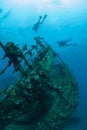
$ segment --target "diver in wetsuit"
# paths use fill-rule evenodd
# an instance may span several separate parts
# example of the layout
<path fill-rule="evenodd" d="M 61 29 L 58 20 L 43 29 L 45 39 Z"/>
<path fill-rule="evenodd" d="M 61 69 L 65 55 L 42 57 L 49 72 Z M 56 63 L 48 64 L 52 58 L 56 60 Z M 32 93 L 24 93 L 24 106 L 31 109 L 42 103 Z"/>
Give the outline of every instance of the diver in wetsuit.
<path fill-rule="evenodd" d="M 33 29 L 33 31 L 37 32 L 38 29 L 41 23 L 42 24 L 43 23 L 47 16 L 47 15 L 46 13 L 42 19 L 42 15 L 41 17 L 40 15 L 38 21 L 34 24 Z"/>
<path fill-rule="evenodd" d="M 71 45 L 67 44 L 68 42 L 72 40 L 72 38 L 69 39 L 64 41 L 60 41 L 56 43 L 60 46 L 59 47 L 69 46 Z"/>
<path fill-rule="evenodd" d="M 71 38 L 67 40 L 63 40 L 56 43 L 60 46 L 59 47 L 72 46 L 76 46 L 78 45 L 74 43 L 70 44 L 66 44 L 71 41 L 72 41 L 72 38 Z"/>

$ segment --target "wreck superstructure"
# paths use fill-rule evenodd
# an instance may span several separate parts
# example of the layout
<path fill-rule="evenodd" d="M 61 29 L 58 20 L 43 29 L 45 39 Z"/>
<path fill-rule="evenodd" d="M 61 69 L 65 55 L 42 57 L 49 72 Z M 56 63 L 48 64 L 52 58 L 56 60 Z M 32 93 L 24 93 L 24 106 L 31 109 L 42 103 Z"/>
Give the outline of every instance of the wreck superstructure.
<path fill-rule="evenodd" d="M 5 56 L 2 58 L 8 57 L 9 59 L 8 64 L 1 72 L 1 74 L 3 74 L 7 68 L 11 66 L 13 63 L 14 69 L 14 71 L 18 71 L 22 74 L 21 75 L 16 82 L 8 87 L 5 91 L 0 94 L 0 130 L 4 130 L 8 125 L 9 124 L 27 125 L 28 125 L 29 130 L 62 130 L 67 121 L 70 119 L 74 111 L 78 105 L 79 101 L 78 85 L 75 78 L 72 73 L 68 66 L 62 59 L 43 38 L 39 37 L 35 37 L 36 44 L 31 46 L 31 49 L 29 50 L 24 51 L 18 47 L 13 43 L 9 43 L 5 45 L 4 46 L 1 42 L 0 45 L 5 52 Z M 24 67 L 22 61 L 23 61 L 26 66 L 27 67 Z"/>

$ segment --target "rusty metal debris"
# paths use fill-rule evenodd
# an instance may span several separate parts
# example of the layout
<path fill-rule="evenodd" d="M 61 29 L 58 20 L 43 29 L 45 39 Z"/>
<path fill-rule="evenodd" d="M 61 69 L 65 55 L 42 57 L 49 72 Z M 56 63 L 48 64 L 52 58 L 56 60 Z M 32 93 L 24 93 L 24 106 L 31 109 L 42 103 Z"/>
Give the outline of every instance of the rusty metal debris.
<path fill-rule="evenodd" d="M 35 37 L 34 39 L 36 43 L 35 45 L 32 45 L 30 49 L 20 49 L 18 46 L 11 42 L 9 42 L 5 45 L 1 42 L 0 41 L 0 45 L 3 50 L 5 54 L 3 58 L 4 59 L 7 57 L 9 60 L 7 65 L 1 72 L 2 75 L 6 70 L 9 67 L 13 64 L 15 72 L 16 71 L 20 71 L 21 75 L 15 83 L 9 86 L 6 90 L 1 93 L 0 94 L 0 129 L 3 130 L 6 128 L 6 130 L 8 130 L 11 123 L 15 130 L 15 125 L 19 125 L 20 127 L 23 125 L 27 125 L 29 130 L 62 130 L 62 129 L 67 122 L 71 117 L 74 110 L 77 108 L 79 101 L 78 85 L 75 78 L 72 73 L 68 66 L 63 60 L 59 54 L 56 55 L 55 51 L 52 48 L 44 39 L 39 37 Z M 22 61 L 24 61 L 27 67 L 22 66 Z M 29 56 L 29 61 L 26 56 Z M 56 63 L 55 59 L 57 59 Z"/>

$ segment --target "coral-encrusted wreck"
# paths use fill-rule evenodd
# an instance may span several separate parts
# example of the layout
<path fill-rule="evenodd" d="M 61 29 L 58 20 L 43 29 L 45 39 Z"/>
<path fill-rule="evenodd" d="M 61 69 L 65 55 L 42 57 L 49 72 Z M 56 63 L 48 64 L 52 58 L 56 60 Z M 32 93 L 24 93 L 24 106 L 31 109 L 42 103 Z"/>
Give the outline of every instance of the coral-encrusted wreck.
<path fill-rule="evenodd" d="M 67 64 L 65 64 L 65 63 L 58 54 L 56 54 L 49 44 L 42 38 L 38 37 L 35 37 L 36 44 L 31 46 L 30 50 L 27 49 L 26 46 L 22 49 L 21 49 L 13 43 L 9 42 L 5 45 L 3 45 L 0 41 L 0 46 L 1 46 L 5 53 L 4 57 L 2 58 L 8 57 L 9 61 L 8 60 L 8 65 L 2 70 L 0 74 L 3 74 L 7 68 L 13 64 L 14 68 L 14 71 L 18 71 L 22 74 L 21 75 L 15 83 L 8 87 L 5 91 L 0 94 L 0 130 L 4 130 L 4 129 L 8 130 L 10 129 L 15 130 L 17 126 L 19 126 L 20 130 L 22 126 L 27 126 L 27 129 L 32 130 L 61 130 L 69 119 L 70 119 L 79 102 L 79 98 L 78 87 L 77 83 Z M 26 130 L 26 127 L 25 128 L 24 130 Z"/>

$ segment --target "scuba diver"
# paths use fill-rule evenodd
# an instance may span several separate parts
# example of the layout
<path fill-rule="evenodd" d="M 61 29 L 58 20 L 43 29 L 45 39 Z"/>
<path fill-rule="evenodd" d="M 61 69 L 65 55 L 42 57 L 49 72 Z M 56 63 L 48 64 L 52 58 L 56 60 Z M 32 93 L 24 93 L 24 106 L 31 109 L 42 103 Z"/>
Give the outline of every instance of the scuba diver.
<path fill-rule="evenodd" d="M 59 47 L 71 46 L 75 46 L 78 45 L 74 43 L 70 44 L 66 44 L 71 41 L 72 41 L 72 38 L 71 38 L 67 40 L 63 40 L 56 43 L 60 46 Z"/>
<path fill-rule="evenodd" d="M 69 39 L 64 41 L 64 40 L 58 42 L 56 43 L 60 46 L 59 47 L 69 46 L 69 44 L 67 44 L 68 42 L 72 40 L 72 38 Z"/>
<path fill-rule="evenodd" d="M 56 43 L 60 46 L 59 47 L 71 46 L 76 45 L 78 45 L 73 43 L 74 44 L 66 44 L 71 41 L 72 41 L 72 38 L 71 38 L 67 40 L 63 40 Z"/>
<path fill-rule="evenodd" d="M 42 15 L 41 17 L 40 15 L 38 21 L 34 24 L 33 29 L 33 31 L 37 32 L 38 29 L 41 23 L 42 24 L 43 23 L 47 16 L 47 15 L 46 13 L 42 19 Z"/>

